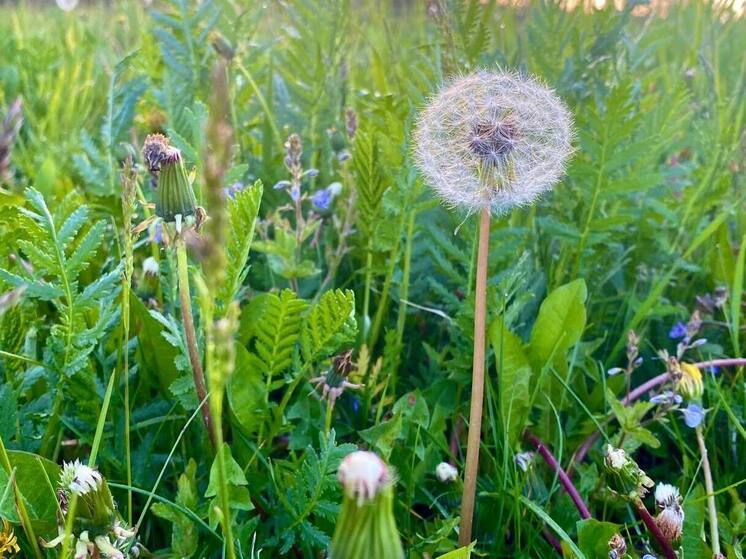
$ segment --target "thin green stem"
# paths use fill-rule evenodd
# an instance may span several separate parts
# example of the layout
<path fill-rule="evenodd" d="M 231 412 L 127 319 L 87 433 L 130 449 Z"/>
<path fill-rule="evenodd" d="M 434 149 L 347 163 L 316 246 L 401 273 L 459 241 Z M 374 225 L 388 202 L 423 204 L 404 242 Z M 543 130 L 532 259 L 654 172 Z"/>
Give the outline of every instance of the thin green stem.
<path fill-rule="evenodd" d="M 327 400 L 324 431 L 325 435 L 328 436 L 330 431 L 331 427 L 333 412 L 333 405 L 331 400 Z"/>
<path fill-rule="evenodd" d="M 707 450 L 701 425 L 698 425 L 695 430 L 697 440 L 702 462 L 702 468 L 704 476 L 707 495 L 708 514 L 709 518 L 711 546 L 714 557 L 720 557 L 720 548 L 717 513 L 711 468 Z"/>

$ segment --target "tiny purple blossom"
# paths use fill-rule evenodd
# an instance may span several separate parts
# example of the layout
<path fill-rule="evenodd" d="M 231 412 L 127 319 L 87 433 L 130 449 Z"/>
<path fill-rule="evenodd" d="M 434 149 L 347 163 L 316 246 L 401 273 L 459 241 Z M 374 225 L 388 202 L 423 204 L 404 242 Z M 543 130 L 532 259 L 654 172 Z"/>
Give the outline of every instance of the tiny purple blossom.
<path fill-rule="evenodd" d="M 237 193 L 241 191 L 245 188 L 244 184 L 240 182 L 236 182 L 230 186 L 223 189 L 225 196 L 229 198 L 234 198 Z"/>
<path fill-rule="evenodd" d="M 720 372 L 720 367 L 715 365 L 712 366 L 707 368 L 707 371 L 713 376 L 715 376 L 719 374 Z"/>
<path fill-rule="evenodd" d="M 331 204 L 333 197 L 331 192 L 328 188 L 324 188 L 316 191 L 311 197 L 311 201 L 316 208 L 321 211 L 325 211 L 328 210 Z"/>
<path fill-rule="evenodd" d="M 695 428 L 698 427 L 704 418 L 705 414 L 705 410 L 699 405 L 694 403 L 690 403 L 685 409 L 680 410 L 684 416 L 684 420 L 687 426 L 691 428 Z"/>
<path fill-rule="evenodd" d="M 679 339 L 685 337 L 687 334 L 687 328 L 685 323 L 679 321 L 672 327 L 669 333 L 669 337 L 672 339 Z"/>
<path fill-rule="evenodd" d="M 671 390 L 667 390 L 663 392 L 650 398 L 650 403 L 658 405 L 660 404 L 667 405 L 674 404 L 678 404 L 682 402 L 682 397 L 675 392 Z"/>

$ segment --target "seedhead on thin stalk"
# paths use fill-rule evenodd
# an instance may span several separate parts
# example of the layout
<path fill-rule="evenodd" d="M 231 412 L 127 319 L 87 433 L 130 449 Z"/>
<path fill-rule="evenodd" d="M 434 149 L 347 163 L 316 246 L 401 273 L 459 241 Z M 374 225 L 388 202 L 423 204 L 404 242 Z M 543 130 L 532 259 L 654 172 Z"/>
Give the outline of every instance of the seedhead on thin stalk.
<path fill-rule="evenodd" d="M 455 79 L 433 98 L 421 114 L 414 134 L 416 162 L 430 185 L 449 207 L 464 209 L 468 214 L 480 212 L 475 297 L 474 345 L 471 402 L 459 539 L 461 546 L 470 544 L 478 464 L 484 386 L 487 266 L 490 215 L 503 214 L 518 206 L 530 205 L 562 177 L 567 159 L 572 152 L 572 121 L 568 110 L 554 92 L 533 78 L 510 72 L 479 71 Z"/>

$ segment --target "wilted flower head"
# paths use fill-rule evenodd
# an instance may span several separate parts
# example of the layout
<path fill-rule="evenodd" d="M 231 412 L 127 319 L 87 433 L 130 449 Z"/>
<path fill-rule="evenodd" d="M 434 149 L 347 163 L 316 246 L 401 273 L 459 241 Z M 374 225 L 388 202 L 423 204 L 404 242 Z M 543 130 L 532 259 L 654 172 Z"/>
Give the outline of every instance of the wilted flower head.
<path fill-rule="evenodd" d="M 655 493 L 655 499 L 657 507 L 660 511 L 656 518 L 656 523 L 664 536 L 671 541 L 678 539 L 681 535 L 683 527 L 684 516 L 684 512 L 681 506 L 681 497 L 678 489 L 670 484 L 660 483 L 656 486 Z"/>
<path fill-rule="evenodd" d="M 0 530 L 0 557 L 6 557 L 6 553 L 11 555 L 20 551 L 17 541 L 17 539 L 10 524 L 7 520 L 3 519 L 2 524 L 2 530 Z"/>
<path fill-rule="evenodd" d="M 196 198 L 179 149 L 171 145 L 165 136 L 158 134 L 151 134 L 146 139 L 142 151 L 143 157 L 154 180 L 152 186 L 157 186 L 156 193 L 156 215 L 167 222 L 176 222 L 177 230 L 180 230 L 182 219 L 194 215 L 197 211 Z"/>
<path fill-rule="evenodd" d="M 450 483 L 455 481 L 458 477 L 458 470 L 452 465 L 446 462 L 442 462 L 437 465 L 435 470 L 435 474 L 438 480 L 443 483 Z"/>
<path fill-rule="evenodd" d="M 60 476 L 60 486 L 67 491 L 81 496 L 98 489 L 102 482 L 102 478 L 99 472 L 76 459 L 74 462 L 70 462 L 64 463 Z"/>
<path fill-rule="evenodd" d="M 624 557 L 627 553 L 627 547 L 626 542 L 620 533 L 615 533 L 612 537 L 608 542 L 609 550 L 609 559 L 620 559 Z"/>
<path fill-rule="evenodd" d="M 330 405 L 333 407 L 337 399 L 343 394 L 346 389 L 359 390 L 363 385 L 349 382 L 347 379 L 349 375 L 354 367 L 352 360 L 352 351 L 350 350 L 336 356 L 332 361 L 332 367 L 324 374 L 309 380 L 322 390 L 322 399 L 328 399 Z"/>
<path fill-rule="evenodd" d="M 359 507 L 363 502 L 373 499 L 382 488 L 390 484 L 391 478 L 388 467 L 375 453 L 367 451 L 356 451 L 346 456 L 342 461 L 338 469 L 338 478 L 343 487 L 347 496 L 356 499 Z"/>
<path fill-rule="evenodd" d="M 549 190 L 563 175 L 566 161 L 571 153 L 572 125 L 570 113 L 554 92 L 533 78 L 509 72 L 478 71 L 455 79 L 433 98 L 421 115 L 415 133 L 415 154 L 418 166 L 436 192 L 448 205 L 472 211 L 487 207 L 497 214 L 505 213 L 514 207 L 530 204 L 541 194 Z"/>
<path fill-rule="evenodd" d="M 614 447 L 606 444 L 604 462 L 612 485 L 611 489 L 628 499 L 635 499 L 644 496 L 654 484 L 654 483 L 638 465 L 634 460 L 629 457 L 623 449 Z"/>

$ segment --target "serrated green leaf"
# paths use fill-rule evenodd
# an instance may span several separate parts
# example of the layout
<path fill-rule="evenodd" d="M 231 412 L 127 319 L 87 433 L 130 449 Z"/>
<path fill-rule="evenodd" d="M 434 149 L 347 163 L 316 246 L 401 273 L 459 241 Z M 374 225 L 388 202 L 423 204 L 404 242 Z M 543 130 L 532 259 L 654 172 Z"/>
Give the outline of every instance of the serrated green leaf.
<path fill-rule="evenodd" d="M 338 289 L 326 292 L 314 306 L 303 324 L 302 345 L 305 358 L 310 362 L 324 358 L 337 352 L 345 345 L 353 342 L 357 334 L 357 323 L 355 317 L 355 302 L 354 293 L 350 290 L 343 291 Z"/>

